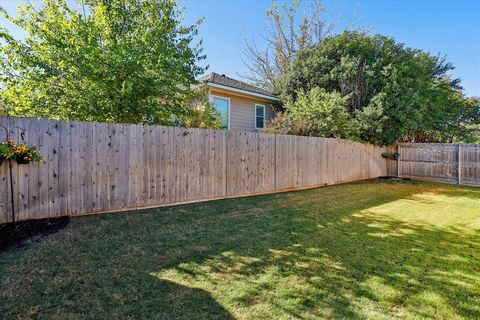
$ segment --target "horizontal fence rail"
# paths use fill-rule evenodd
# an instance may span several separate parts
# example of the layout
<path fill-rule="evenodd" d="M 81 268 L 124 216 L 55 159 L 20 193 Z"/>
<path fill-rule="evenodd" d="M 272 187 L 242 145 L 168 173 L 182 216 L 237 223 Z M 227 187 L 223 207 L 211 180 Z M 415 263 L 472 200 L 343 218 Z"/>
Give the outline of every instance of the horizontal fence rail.
<path fill-rule="evenodd" d="M 397 149 L 400 156 L 396 161 L 390 160 L 388 164 L 388 171 L 390 176 L 398 176 L 404 178 L 412 178 L 469 185 L 480 186 L 480 144 L 453 144 L 431 143 L 402 143 L 395 147 L 390 147 L 390 151 L 394 151 Z"/>
<path fill-rule="evenodd" d="M 34 219 L 70 215 L 80 215 L 152 207 L 180 203 L 312 187 L 378 177 L 387 174 L 387 161 L 381 157 L 384 148 L 344 140 L 202 129 L 188 129 L 175 127 L 56 121 L 25 118 L 12 118 L 0 117 L 0 124 L 9 128 L 20 127 L 26 129 L 24 143 L 38 146 L 45 159 L 39 163 L 24 165 L 13 163 L 14 199 L 16 220 Z M 0 169 L 0 223 L 12 221 L 9 181 L 8 163 L 4 162 Z M 12 138 L 17 142 L 23 142 L 20 135 L 16 130 Z"/>

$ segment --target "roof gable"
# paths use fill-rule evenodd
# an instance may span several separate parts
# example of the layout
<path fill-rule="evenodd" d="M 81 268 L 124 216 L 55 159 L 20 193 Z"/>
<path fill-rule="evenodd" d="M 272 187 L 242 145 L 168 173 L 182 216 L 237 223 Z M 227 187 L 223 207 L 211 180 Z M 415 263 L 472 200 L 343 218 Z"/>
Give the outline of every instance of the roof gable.
<path fill-rule="evenodd" d="M 242 81 L 237 80 L 218 73 L 213 72 L 199 79 L 200 82 L 206 82 L 220 85 L 232 88 L 250 92 L 263 95 L 268 96 L 276 100 L 277 98 L 268 91 L 257 87 Z"/>

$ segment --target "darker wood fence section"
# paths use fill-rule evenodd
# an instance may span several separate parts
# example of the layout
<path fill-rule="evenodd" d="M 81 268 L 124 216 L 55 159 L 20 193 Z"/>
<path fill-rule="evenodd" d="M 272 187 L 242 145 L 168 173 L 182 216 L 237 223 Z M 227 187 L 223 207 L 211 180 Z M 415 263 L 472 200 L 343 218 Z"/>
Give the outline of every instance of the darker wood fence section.
<path fill-rule="evenodd" d="M 0 117 L 0 123 L 10 128 L 19 127 L 26 129 L 25 143 L 37 145 L 46 159 L 40 163 L 24 165 L 13 164 L 14 196 L 17 220 L 33 219 L 69 215 L 78 215 L 152 207 L 178 203 L 304 188 L 371 178 L 387 174 L 387 161 L 380 156 L 384 149 L 376 146 L 341 140 L 309 137 L 274 135 L 216 130 L 179 128 L 159 126 L 72 122 Z M 0 168 L 0 223 L 12 221 L 8 168 L 6 161 Z M 18 142 L 22 139 L 16 130 L 12 138 Z"/>
<path fill-rule="evenodd" d="M 454 144 L 402 143 L 397 146 L 391 147 L 389 151 L 398 151 L 400 155 L 399 161 L 389 160 L 387 165 L 389 175 L 407 178 L 411 178 L 469 185 L 480 186 L 480 144 Z"/>

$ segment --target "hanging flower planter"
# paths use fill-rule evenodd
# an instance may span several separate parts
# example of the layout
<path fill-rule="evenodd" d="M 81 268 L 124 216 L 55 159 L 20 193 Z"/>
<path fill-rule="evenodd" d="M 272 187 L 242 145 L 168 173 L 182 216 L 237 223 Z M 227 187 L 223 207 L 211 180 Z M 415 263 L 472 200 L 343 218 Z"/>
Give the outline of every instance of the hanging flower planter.
<path fill-rule="evenodd" d="M 16 144 L 11 140 L 9 140 L 4 143 L 0 143 L 0 166 L 3 160 L 10 159 L 14 159 L 19 164 L 27 164 L 31 162 L 36 162 L 42 160 L 42 158 L 39 153 L 37 147 L 33 146 L 29 146 L 22 144 Z"/>
<path fill-rule="evenodd" d="M 30 162 L 31 161 L 25 158 L 19 157 L 17 157 L 16 160 L 17 163 L 20 164 L 29 164 Z"/>
<path fill-rule="evenodd" d="M 15 159 L 18 164 L 28 164 L 31 162 L 37 162 L 41 160 L 42 160 L 42 158 L 39 153 L 37 147 L 33 146 L 29 146 L 22 144 L 17 144 L 12 147 L 12 151 L 14 155 Z"/>

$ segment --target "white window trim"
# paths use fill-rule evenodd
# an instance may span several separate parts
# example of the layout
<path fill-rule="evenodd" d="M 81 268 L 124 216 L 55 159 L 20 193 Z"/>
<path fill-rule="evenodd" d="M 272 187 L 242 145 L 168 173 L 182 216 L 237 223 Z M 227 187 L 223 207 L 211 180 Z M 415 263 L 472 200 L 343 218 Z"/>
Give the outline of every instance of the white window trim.
<path fill-rule="evenodd" d="M 230 130 L 231 126 L 230 122 L 231 116 L 231 99 L 227 97 L 216 95 L 209 94 L 209 100 L 213 105 L 214 101 L 214 97 L 215 98 L 226 100 L 228 101 L 227 116 L 227 129 L 225 130 Z"/>
<path fill-rule="evenodd" d="M 264 129 L 265 127 L 266 110 L 266 106 L 262 104 L 255 104 L 254 113 L 254 125 L 255 129 Z M 257 106 L 263 108 L 263 127 L 257 127 Z"/>

